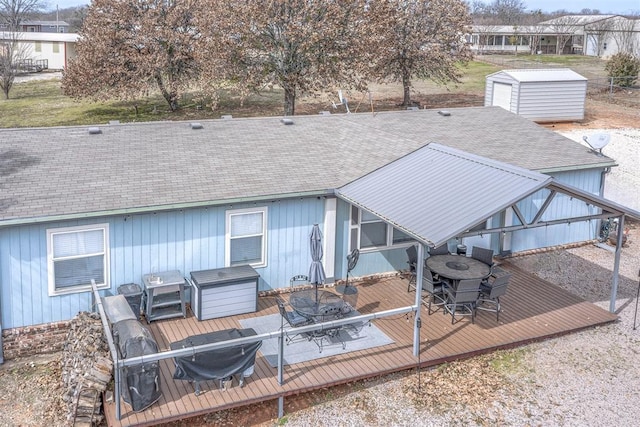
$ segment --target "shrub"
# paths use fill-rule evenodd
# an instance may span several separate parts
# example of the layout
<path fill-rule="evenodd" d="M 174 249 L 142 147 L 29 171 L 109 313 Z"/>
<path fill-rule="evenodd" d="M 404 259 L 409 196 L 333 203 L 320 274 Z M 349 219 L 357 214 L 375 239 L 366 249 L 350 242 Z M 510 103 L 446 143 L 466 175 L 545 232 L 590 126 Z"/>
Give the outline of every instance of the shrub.
<path fill-rule="evenodd" d="M 614 78 L 614 84 L 624 87 L 629 87 L 634 85 L 638 78 L 638 74 L 640 71 L 640 59 L 632 54 L 625 52 L 621 52 L 612 56 L 605 66 L 605 71 L 607 71 L 609 77 Z"/>

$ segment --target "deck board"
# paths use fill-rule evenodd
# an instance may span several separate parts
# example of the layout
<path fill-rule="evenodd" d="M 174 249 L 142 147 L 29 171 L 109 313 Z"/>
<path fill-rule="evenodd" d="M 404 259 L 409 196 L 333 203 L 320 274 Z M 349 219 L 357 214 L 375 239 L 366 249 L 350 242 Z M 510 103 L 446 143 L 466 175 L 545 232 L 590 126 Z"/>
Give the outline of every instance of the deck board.
<path fill-rule="evenodd" d="M 163 395 L 160 400 L 145 411 L 134 414 L 128 404 L 122 403 L 122 420 L 116 420 L 114 403 L 105 403 L 105 415 L 109 426 L 153 425 L 263 401 L 268 401 L 313 390 L 388 373 L 415 368 L 419 360 L 413 354 L 413 315 L 372 320 L 375 325 L 392 339 L 395 343 L 370 349 L 354 351 L 285 367 L 283 386 L 277 384 L 277 369 L 270 366 L 260 352 L 257 357 L 254 374 L 247 379 L 245 387 L 241 388 L 236 385 L 227 390 L 219 390 L 216 381 L 201 382 L 202 393 L 196 397 L 193 385 L 186 381 L 172 379 L 174 366 L 171 360 L 160 361 Z M 510 347 L 614 321 L 616 316 L 550 283 L 530 275 L 507 262 L 502 265 L 513 273 L 507 293 L 501 300 L 503 310 L 497 323 L 494 312 L 478 311 L 474 325 L 467 316 L 452 326 L 450 316 L 439 311 L 427 316 L 426 306 L 422 308 L 421 348 L 420 361 L 421 367 L 433 366 L 444 362 Z M 168 350 L 170 343 L 189 336 L 230 328 L 240 328 L 239 319 L 277 313 L 276 297 L 259 297 L 258 312 L 199 322 L 190 312 L 186 319 L 176 319 L 152 322 L 149 327 L 161 350 Z M 358 283 L 358 312 L 365 314 L 411 305 L 415 298 L 414 292 L 406 292 L 406 279 L 397 276 Z"/>

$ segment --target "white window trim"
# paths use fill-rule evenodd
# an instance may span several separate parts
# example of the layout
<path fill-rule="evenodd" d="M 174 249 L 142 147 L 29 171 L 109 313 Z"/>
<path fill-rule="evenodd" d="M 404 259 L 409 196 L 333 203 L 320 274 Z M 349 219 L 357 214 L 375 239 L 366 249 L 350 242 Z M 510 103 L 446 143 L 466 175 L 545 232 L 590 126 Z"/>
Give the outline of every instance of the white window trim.
<path fill-rule="evenodd" d="M 262 268 L 267 266 L 267 219 L 268 209 L 265 205 L 264 207 L 256 207 L 240 209 L 227 210 L 225 214 L 225 267 L 230 267 L 231 265 L 230 245 L 231 239 L 231 217 L 235 215 L 240 215 L 258 213 L 262 213 L 262 240 L 261 257 L 262 261 L 258 263 L 250 263 L 249 265 L 255 268 Z"/>
<path fill-rule="evenodd" d="M 357 249 L 363 253 L 407 247 L 415 244 L 415 240 L 398 243 L 393 244 L 393 231 L 395 227 L 381 219 L 378 220 L 386 224 L 386 244 L 381 246 L 372 246 L 364 248 L 361 247 L 361 239 L 362 209 L 354 206 L 358 211 L 358 217 L 355 225 L 352 217 L 353 209 L 350 209 L 350 213 L 349 242 L 350 250 L 356 249 L 351 247 L 351 233 L 353 229 L 357 229 Z M 372 223 L 378 221 L 367 221 L 367 223 Z"/>
<path fill-rule="evenodd" d="M 47 246 L 47 260 L 48 282 L 48 296 L 54 296 L 72 294 L 91 291 L 91 284 L 84 285 L 60 290 L 56 290 L 55 283 L 54 267 L 53 248 L 53 236 L 57 234 L 70 233 L 82 231 L 86 231 L 101 230 L 104 235 L 104 267 L 104 276 L 105 282 L 101 284 L 97 284 L 97 289 L 110 289 L 110 273 L 109 230 L 109 223 L 98 224 L 50 229 L 46 230 Z"/>

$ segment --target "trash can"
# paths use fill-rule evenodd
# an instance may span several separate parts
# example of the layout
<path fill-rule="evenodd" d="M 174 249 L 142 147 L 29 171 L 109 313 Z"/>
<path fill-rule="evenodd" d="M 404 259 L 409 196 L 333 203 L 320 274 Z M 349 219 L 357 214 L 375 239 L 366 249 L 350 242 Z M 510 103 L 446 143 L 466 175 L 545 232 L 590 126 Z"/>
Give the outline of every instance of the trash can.
<path fill-rule="evenodd" d="M 457 247 L 456 251 L 457 255 L 459 255 L 466 256 L 467 250 L 467 246 L 462 244 L 458 244 Z"/>
<path fill-rule="evenodd" d="M 120 285 L 117 289 L 118 294 L 123 295 L 127 301 L 137 319 L 140 320 L 141 313 L 142 297 L 143 292 L 141 286 L 135 283 L 126 284 Z"/>

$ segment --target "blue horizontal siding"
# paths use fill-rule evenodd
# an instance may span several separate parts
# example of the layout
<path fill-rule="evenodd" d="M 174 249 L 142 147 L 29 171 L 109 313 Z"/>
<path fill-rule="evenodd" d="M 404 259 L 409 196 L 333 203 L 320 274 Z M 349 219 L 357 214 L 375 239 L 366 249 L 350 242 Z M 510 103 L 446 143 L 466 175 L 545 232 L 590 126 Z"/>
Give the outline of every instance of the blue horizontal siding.
<path fill-rule="evenodd" d="M 110 267 L 110 291 L 115 294 L 119 285 L 129 283 L 141 283 L 142 274 L 178 269 L 186 276 L 192 271 L 224 267 L 225 239 L 225 214 L 226 210 L 267 206 L 267 266 L 255 270 L 260 274 L 259 289 L 265 290 L 288 286 L 290 277 L 297 274 L 307 274 L 311 262 L 308 239 L 313 223 L 324 224 L 324 200 L 316 198 L 280 200 L 259 204 L 247 204 L 82 220 L 33 225 L 0 229 L 0 272 L 2 328 L 11 328 L 71 319 L 80 311 L 90 310 L 90 292 L 48 297 L 46 237 L 46 229 L 105 223 L 109 223 Z"/>
<path fill-rule="evenodd" d="M 536 228 L 514 232 L 512 243 L 512 251 L 517 252 L 532 249 L 589 240 L 596 237 L 598 221 L 577 222 Z M 592 206 L 587 206 L 584 202 L 561 195 L 557 195 L 543 216 L 541 220 L 551 220 L 593 214 L 599 212 Z M 600 170 L 583 170 L 553 174 L 559 181 L 592 193 L 596 195 L 600 195 L 600 184 L 602 177 Z M 543 190 L 519 202 L 518 206 L 527 220 L 532 220 L 544 200 L 539 197 L 540 193 L 548 194 L 548 190 Z"/>

